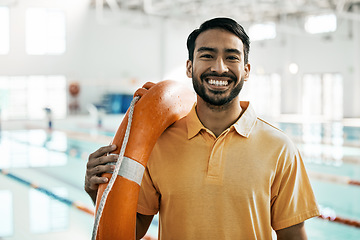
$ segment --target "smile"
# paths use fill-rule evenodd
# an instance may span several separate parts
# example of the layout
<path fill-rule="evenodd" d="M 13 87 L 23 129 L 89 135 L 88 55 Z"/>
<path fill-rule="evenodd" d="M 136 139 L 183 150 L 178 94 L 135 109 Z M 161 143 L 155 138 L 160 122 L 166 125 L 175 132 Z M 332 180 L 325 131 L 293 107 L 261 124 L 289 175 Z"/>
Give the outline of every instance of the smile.
<path fill-rule="evenodd" d="M 228 81 L 224 80 L 219 80 L 209 79 L 208 82 L 210 85 L 219 86 L 227 86 L 229 84 Z"/>

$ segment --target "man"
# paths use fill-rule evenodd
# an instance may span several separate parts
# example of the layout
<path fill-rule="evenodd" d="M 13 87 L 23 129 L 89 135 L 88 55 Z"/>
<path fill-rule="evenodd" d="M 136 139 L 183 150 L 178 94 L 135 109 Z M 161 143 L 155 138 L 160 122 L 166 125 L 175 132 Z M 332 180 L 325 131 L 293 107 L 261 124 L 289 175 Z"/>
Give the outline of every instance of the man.
<path fill-rule="evenodd" d="M 291 141 L 279 130 L 257 117 L 249 102 L 240 102 L 239 94 L 245 81 L 249 79 L 250 65 L 248 61 L 249 39 L 242 27 L 232 19 L 224 18 L 215 18 L 204 23 L 190 34 L 187 43 L 189 54 L 187 65 L 187 76 L 192 78 L 194 88 L 197 94 L 197 101 L 190 113 L 167 129 L 158 140 L 151 154 L 143 179 L 138 203 L 137 226 L 137 238 L 141 238 L 146 232 L 154 214 L 159 213 L 160 222 L 159 239 L 272 239 L 272 228 L 276 231 L 278 239 L 307 239 L 303 221 L 319 214 L 313 193 L 301 158 L 298 151 Z M 95 199 L 98 184 L 108 181 L 100 177 L 101 173 L 112 170 L 110 166 L 102 165 L 108 162 L 113 162 L 117 157 L 104 155 L 114 149 L 113 145 L 102 148 L 90 155 L 85 184 L 85 189 L 91 197 Z M 142 96 L 153 85 L 148 83 L 135 94 Z"/>

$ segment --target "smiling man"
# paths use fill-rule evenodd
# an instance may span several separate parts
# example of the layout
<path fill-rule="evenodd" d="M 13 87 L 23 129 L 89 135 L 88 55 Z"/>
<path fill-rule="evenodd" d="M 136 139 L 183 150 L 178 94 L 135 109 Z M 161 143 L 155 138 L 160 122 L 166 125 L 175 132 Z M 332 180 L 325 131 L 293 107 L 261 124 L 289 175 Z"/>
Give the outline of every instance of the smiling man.
<path fill-rule="evenodd" d="M 197 113 L 204 126 L 213 131 L 216 136 L 220 135 L 223 131 L 238 119 L 242 110 L 239 103 L 239 94 L 245 81 L 249 78 L 250 65 L 247 61 L 247 54 L 246 57 L 246 63 L 244 57 L 243 42 L 239 37 L 225 29 L 219 28 L 210 29 L 199 34 L 195 31 L 188 37 L 188 47 L 189 51 L 193 51 L 193 55 L 189 53 L 189 59 L 187 62 L 187 76 L 192 78 L 194 88 L 197 94 Z M 196 36 L 195 44 L 193 46 L 193 40 Z M 250 44 L 248 39 L 247 44 Z M 250 48 L 247 45 L 246 49 Z"/>
<path fill-rule="evenodd" d="M 272 239 L 272 230 L 276 231 L 278 239 L 307 239 L 303 221 L 319 214 L 313 192 L 300 154 L 290 139 L 272 125 L 257 117 L 249 102 L 240 102 L 239 94 L 245 81 L 249 80 L 250 66 L 248 59 L 250 41 L 243 28 L 234 20 L 227 18 L 215 18 L 204 23 L 189 35 L 187 43 L 189 58 L 186 65 L 187 75 L 192 78 L 194 88 L 197 94 L 197 101 L 188 115 L 175 123 L 164 132 L 157 142 L 150 157 L 143 179 L 139 196 L 137 220 L 137 238 L 141 238 L 146 232 L 154 215 L 159 212 L 160 223 L 159 228 L 159 239 L 247 239 Z M 116 157 L 105 154 L 114 150 L 114 146 L 106 146 L 90 155 L 84 188 L 95 201 L 98 184 L 109 180 L 100 177 L 103 172 L 111 171 L 110 167 L 104 163 L 113 162 Z M 142 90 L 137 92 L 141 97 L 153 84 L 147 82 Z"/>

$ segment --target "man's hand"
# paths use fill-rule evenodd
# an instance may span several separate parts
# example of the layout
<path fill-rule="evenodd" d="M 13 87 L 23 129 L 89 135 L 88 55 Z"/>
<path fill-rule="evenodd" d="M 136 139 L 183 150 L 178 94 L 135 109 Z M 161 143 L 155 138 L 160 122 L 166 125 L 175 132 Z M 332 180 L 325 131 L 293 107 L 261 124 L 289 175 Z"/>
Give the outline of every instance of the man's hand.
<path fill-rule="evenodd" d="M 85 191 L 89 194 L 95 204 L 96 200 L 97 192 L 99 184 L 106 183 L 110 180 L 105 177 L 101 177 L 102 174 L 106 172 L 112 172 L 114 169 L 114 165 L 106 165 L 107 163 L 116 162 L 118 158 L 117 154 L 108 155 L 108 153 L 113 151 L 116 149 L 116 145 L 112 145 L 106 146 L 100 148 L 91 154 L 89 156 L 85 178 L 85 182 L 84 187 Z"/>

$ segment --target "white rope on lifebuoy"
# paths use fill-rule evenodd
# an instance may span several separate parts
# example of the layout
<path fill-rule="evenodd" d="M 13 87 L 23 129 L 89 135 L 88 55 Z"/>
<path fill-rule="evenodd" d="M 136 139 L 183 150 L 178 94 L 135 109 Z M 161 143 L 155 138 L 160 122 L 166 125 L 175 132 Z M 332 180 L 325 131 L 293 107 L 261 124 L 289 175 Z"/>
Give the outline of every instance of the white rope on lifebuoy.
<path fill-rule="evenodd" d="M 126 147 L 130 133 L 132 118 L 135 104 L 139 99 L 141 97 L 135 96 L 131 102 L 129 109 L 128 122 L 126 130 L 121 148 L 118 159 L 116 163 L 114 171 L 110 180 L 104 192 L 100 201 L 98 209 L 96 214 L 92 235 L 92 240 L 96 240 L 97 233 L 100 221 L 102 214 L 108 195 L 112 188 L 120 169 L 123 160 Z"/>

